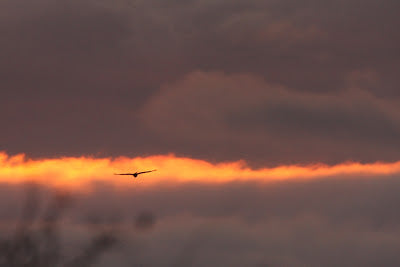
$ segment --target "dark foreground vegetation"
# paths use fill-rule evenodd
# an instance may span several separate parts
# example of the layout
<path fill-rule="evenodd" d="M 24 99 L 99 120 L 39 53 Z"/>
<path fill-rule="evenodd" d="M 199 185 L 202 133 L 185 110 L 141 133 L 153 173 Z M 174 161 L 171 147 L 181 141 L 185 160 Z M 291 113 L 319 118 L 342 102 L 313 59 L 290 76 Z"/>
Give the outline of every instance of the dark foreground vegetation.
<path fill-rule="evenodd" d="M 73 203 L 73 199 L 69 194 L 61 192 L 56 192 L 42 210 L 41 207 L 40 194 L 38 188 L 34 185 L 29 185 L 27 189 L 25 202 L 22 211 L 21 218 L 15 224 L 13 232 L 6 238 L 0 238 L 0 266 L 3 267 L 53 267 L 57 266 L 68 267 L 79 267 L 92 266 L 99 258 L 104 253 L 111 248 L 117 243 L 117 239 L 112 230 L 100 230 L 96 232 L 88 244 L 80 250 L 81 252 L 71 257 L 65 257 L 62 252 L 61 246 L 60 227 L 60 221 L 63 214 Z"/>

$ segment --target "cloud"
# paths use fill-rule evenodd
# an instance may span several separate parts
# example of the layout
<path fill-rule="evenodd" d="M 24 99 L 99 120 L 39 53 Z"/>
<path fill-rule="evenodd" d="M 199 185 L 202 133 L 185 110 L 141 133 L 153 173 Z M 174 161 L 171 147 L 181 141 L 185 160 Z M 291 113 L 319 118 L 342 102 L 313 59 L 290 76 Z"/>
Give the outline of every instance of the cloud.
<path fill-rule="evenodd" d="M 0 153 L 0 220 L 1 240 L 9 236 L 20 217 L 24 196 L 24 181 L 38 182 L 45 200 L 56 187 L 71 191 L 76 205 L 63 215 L 62 245 L 67 255 L 77 255 L 70 248 L 83 249 L 93 233 L 87 229 L 116 228 L 120 245 L 100 259 L 99 266 L 165 265 L 186 266 L 398 266 L 399 228 L 398 204 L 399 149 L 398 68 L 399 62 L 398 1 L 364 1 L 361 8 L 359 1 L 294 1 L 290 0 L 254 1 L 201 0 L 183 1 L 129 1 L 47 1 L 6 0 L 0 2 L 0 29 L 2 33 L 0 72 L 0 149 L 12 154 L 27 152 L 28 158 Z M 133 181 L 111 175 L 116 171 L 140 168 L 160 168 L 157 173 Z M 143 214 L 152 219 L 153 226 L 144 231 L 134 226 Z M 348 160 L 362 163 L 342 163 Z"/>
<path fill-rule="evenodd" d="M 226 135 L 225 139 L 197 148 L 197 138 L 181 138 L 178 143 L 166 142 L 158 130 L 145 127 L 138 116 L 141 111 L 154 104 L 154 98 L 168 94 L 169 87 L 180 84 L 194 73 L 224 73 L 227 77 L 248 76 L 246 87 L 255 86 L 254 91 L 266 87 L 283 87 L 298 97 L 301 93 L 322 94 L 328 98 L 335 94 L 347 97 L 347 88 L 352 87 L 382 99 L 381 105 L 389 105 L 397 96 L 398 75 L 396 71 L 399 59 L 397 51 L 399 40 L 397 32 L 398 17 L 395 13 L 397 2 L 388 0 L 384 6 L 374 1 L 365 1 L 362 9 L 357 1 L 336 1 L 326 4 L 311 0 L 300 4 L 290 0 L 261 2 L 257 1 L 168 1 L 107 1 L 62 1 L 56 4 L 48 0 L 32 1 L 19 0 L 1 2 L 0 21 L 4 41 L 0 44 L 2 96 L 0 100 L 0 120 L 2 124 L 0 149 L 14 154 L 23 152 L 36 157 L 91 154 L 138 156 L 173 152 L 182 155 L 221 161 L 243 158 L 238 150 L 254 155 L 249 160 L 275 161 L 298 162 L 300 157 L 295 151 L 316 150 L 322 147 L 328 152 L 318 161 L 339 162 L 350 159 L 375 161 L 377 157 L 372 153 L 377 150 L 382 156 L 381 160 L 398 160 L 398 154 L 379 140 L 387 129 L 389 136 L 397 136 L 396 126 L 389 126 L 387 110 L 374 116 L 378 125 L 372 129 L 368 123 L 353 123 L 354 117 L 338 118 L 341 114 L 327 114 L 330 119 L 347 120 L 353 134 L 368 132 L 366 140 L 379 145 L 365 149 L 354 148 L 349 156 L 330 148 L 331 140 L 325 141 L 326 132 L 321 133 L 321 123 L 300 118 L 308 127 L 319 144 L 314 149 L 307 145 L 289 144 L 291 139 L 267 141 L 270 145 L 256 144 L 259 140 L 245 142 L 235 134 L 219 128 L 220 122 L 211 117 L 199 132 L 206 133 L 204 137 Z M 318 108 L 307 109 L 295 107 L 277 108 L 287 122 L 293 111 L 307 117 L 307 112 L 319 112 Z M 256 105 L 254 111 L 250 107 L 244 111 L 243 117 L 269 113 Z M 207 106 L 212 111 L 230 103 L 210 100 Z M 243 90 L 236 93 L 237 98 L 258 102 Z M 364 93 L 360 93 L 361 101 L 355 95 L 348 98 L 356 104 L 367 100 Z M 221 78 L 219 87 L 233 87 L 229 79 Z M 335 147 L 348 147 L 348 142 L 334 143 Z M 370 115 L 368 103 L 365 116 L 359 113 L 363 120 Z M 258 128 L 259 123 L 253 121 L 248 129 Z M 185 128 L 169 133 L 180 136 Z M 306 156 L 303 161 L 314 161 L 314 156 Z M 273 132 L 279 131 L 281 124 L 276 123 Z M 258 82 L 251 79 L 264 79 L 268 85 Z M 181 102 L 190 102 L 191 96 L 186 96 Z M 216 155 L 208 151 L 211 144 Z M 374 99 L 371 107 L 376 110 Z M 392 117 L 398 116 L 395 109 Z M 258 129 L 253 134 L 260 134 Z"/>
<path fill-rule="evenodd" d="M 13 184 L 26 183 L 36 183 L 45 184 L 51 187 L 80 189 L 84 191 L 93 183 L 109 183 L 111 178 L 112 184 L 119 188 L 140 186 L 144 188 L 154 186 L 158 184 L 168 184 L 173 185 L 188 182 L 201 183 L 215 185 L 238 181 L 250 181 L 266 183 L 289 180 L 304 180 L 333 177 L 342 175 L 368 177 L 376 175 L 388 176 L 398 174 L 400 169 L 400 162 L 388 163 L 378 162 L 370 164 L 362 164 L 355 162 L 343 163 L 331 166 L 319 163 L 307 165 L 284 165 L 273 167 L 252 168 L 244 161 L 213 163 L 202 160 L 180 157 L 172 155 L 161 155 L 131 158 L 124 157 L 112 158 L 79 157 L 67 157 L 47 159 L 28 159 L 22 154 L 10 157 L 5 153 L 0 153 L 0 182 Z M 157 171 L 141 175 L 137 178 L 122 176 L 115 176 L 114 173 L 148 170 L 157 168 Z"/>
<path fill-rule="evenodd" d="M 118 242 L 115 248 L 102 255 L 97 266 L 106 266 L 111 262 L 117 262 L 121 266 L 130 266 L 137 264 L 156 266 L 162 265 L 185 266 L 189 264 L 203 266 L 218 266 L 223 265 L 238 266 L 281 265 L 334 266 L 376 265 L 396 266 L 400 261 L 397 251 L 399 244 L 399 215 L 397 211 L 399 178 L 397 173 L 389 176 L 378 174 L 361 177 L 357 174 L 341 174 L 330 177 L 320 177 L 311 180 L 297 179 L 267 183 L 249 180 L 219 184 L 200 182 L 174 182 L 143 187 L 137 179 L 133 186 L 116 187 L 113 181 L 92 184 L 89 190 L 69 189 L 73 197 L 72 205 L 63 216 L 61 245 L 67 256 L 84 247 L 96 229 L 114 229 Z M 6 224 L 20 218 L 18 211 L 10 215 L 9 210 L 19 211 L 23 199 L 25 188 L 23 184 L 8 185 L 2 181 L 0 185 L 2 203 L 9 203 L 1 206 L 1 231 L 8 229 Z M 136 227 L 136 219 L 144 212 L 150 214 L 155 222 L 151 228 L 144 231 Z M 41 198 L 44 202 L 52 191 L 46 184 L 38 188 L 44 194 Z"/>
<path fill-rule="evenodd" d="M 323 161 L 335 163 L 345 160 L 375 161 L 381 159 L 395 159 L 397 152 L 391 149 L 397 147 L 400 134 L 400 112 L 395 101 L 384 100 L 356 87 L 350 87 L 346 90 L 329 94 L 297 92 L 284 87 L 266 82 L 262 78 L 250 74 L 230 75 L 218 72 L 194 72 L 174 84 L 169 84 L 150 100 L 141 112 L 142 122 L 170 142 L 183 147 L 188 145 L 187 153 L 196 147 L 208 157 L 212 157 L 212 153 L 216 153 L 218 159 L 230 157 L 245 158 L 252 162 L 260 161 L 264 164 L 284 163 L 288 157 L 295 162 L 314 162 Z M 373 148 L 376 153 L 370 153 Z"/>

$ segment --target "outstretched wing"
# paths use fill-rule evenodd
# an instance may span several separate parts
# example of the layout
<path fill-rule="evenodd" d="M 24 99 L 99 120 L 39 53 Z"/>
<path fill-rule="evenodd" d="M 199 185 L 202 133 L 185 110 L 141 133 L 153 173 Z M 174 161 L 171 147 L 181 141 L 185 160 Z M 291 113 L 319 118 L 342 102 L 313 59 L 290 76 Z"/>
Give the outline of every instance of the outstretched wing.
<path fill-rule="evenodd" d="M 156 171 L 156 169 L 147 171 L 139 172 L 137 174 L 149 173 L 150 172 Z"/>
<path fill-rule="evenodd" d="M 114 175 L 135 175 L 132 173 L 125 173 L 117 174 L 119 173 L 114 173 Z"/>

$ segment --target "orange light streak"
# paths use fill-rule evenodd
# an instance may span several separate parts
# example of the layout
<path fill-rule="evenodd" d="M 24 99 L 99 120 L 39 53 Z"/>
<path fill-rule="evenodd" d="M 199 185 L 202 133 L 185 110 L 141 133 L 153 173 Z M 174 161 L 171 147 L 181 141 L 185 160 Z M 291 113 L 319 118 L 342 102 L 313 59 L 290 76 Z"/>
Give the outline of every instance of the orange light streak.
<path fill-rule="evenodd" d="M 28 159 L 22 154 L 10 156 L 4 152 L 0 152 L 0 182 L 15 183 L 33 182 L 42 183 L 52 186 L 71 187 L 82 187 L 94 181 L 108 182 L 118 186 L 152 185 L 159 183 L 179 183 L 183 182 L 222 183 L 234 181 L 258 181 L 263 182 L 302 179 L 308 179 L 338 176 L 384 176 L 396 174 L 400 174 L 400 161 L 393 163 L 384 163 L 380 162 L 369 164 L 351 163 L 344 163 L 333 166 L 321 164 L 316 164 L 305 166 L 292 165 L 269 168 L 252 169 L 243 161 L 214 164 L 201 160 L 179 157 L 172 155 L 163 155 L 131 158 L 123 157 L 113 158 L 73 157 L 67 157 L 52 159 L 42 159 L 38 160 Z M 116 176 L 112 173 L 137 171 L 157 168 L 157 172 L 142 175 L 135 179 L 128 176 Z"/>

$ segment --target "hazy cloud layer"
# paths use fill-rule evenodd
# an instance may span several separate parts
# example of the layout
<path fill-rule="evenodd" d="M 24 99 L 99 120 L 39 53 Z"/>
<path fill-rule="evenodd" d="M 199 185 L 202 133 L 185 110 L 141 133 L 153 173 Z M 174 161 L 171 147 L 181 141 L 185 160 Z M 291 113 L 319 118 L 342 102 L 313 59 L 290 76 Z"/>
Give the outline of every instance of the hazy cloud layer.
<path fill-rule="evenodd" d="M 398 1 L 332 1 L 328 3 L 311 0 L 300 3 L 291 0 L 275 1 L 161 1 L 157 0 L 141 1 L 41 1 L 7 0 L 0 4 L 0 28 L 2 35 L 0 46 L 0 95 L 0 149 L 11 153 L 22 152 L 35 156 L 79 155 L 83 154 L 130 155 L 156 154 L 169 152 L 220 161 L 243 158 L 256 162 L 278 163 L 319 161 L 332 162 L 351 160 L 369 161 L 398 159 L 398 115 L 397 104 L 399 80 L 397 69 L 399 64 Z M 160 125 L 144 125 L 143 118 L 155 118 Z M 233 95 L 216 95 L 230 89 Z M 178 104 L 172 111 L 168 100 Z M 200 118 L 198 123 L 191 120 Z"/>
<path fill-rule="evenodd" d="M 354 177 L 334 177 L 309 181 L 291 181 L 275 183 L 236 182 L 219 185 L 198 183 L 162 185 L 146 188 L 119 189 L 108 183 L 96 183 L 88 193 L 72 192 L 72 205 L 63 216 L 63 222 L 60 226 L 65 256 L 78 252 L 88 241 L 93 234 L 102 229 L 112 229 L 119 241 L 115 247 L 101 257 L 97 266 L 107 266 L 112 262 L 121 266 L 131 266 L 136 263 L 145 266 L 219 266 L 223 265 L 238 266 L 380 266 L 397 266 L 400 262 L 398 251 L 400 244 L 399 212 L 397 204 L 400 200 L 398 195 L 399 177 Z M 24 186 L 1 184 L 1 200 L 2 229 L 20 216 L 25 190 Z M 52 189 L 41 187 L 39 215 L 46 205 Z M 141 213 L 151 217 L 147 228 L 138 228 L 136 223 Z M 2 238 L 10 235 L 3 232 Z"/>

